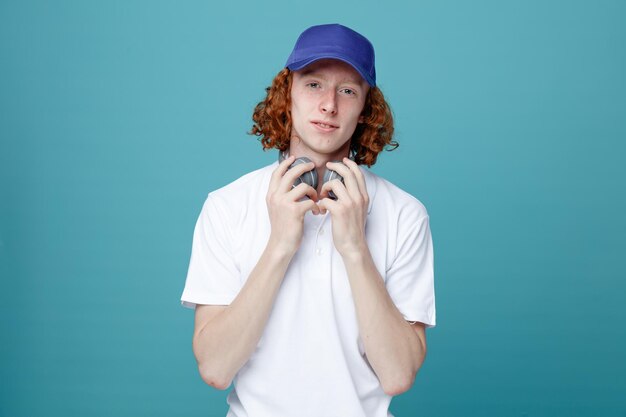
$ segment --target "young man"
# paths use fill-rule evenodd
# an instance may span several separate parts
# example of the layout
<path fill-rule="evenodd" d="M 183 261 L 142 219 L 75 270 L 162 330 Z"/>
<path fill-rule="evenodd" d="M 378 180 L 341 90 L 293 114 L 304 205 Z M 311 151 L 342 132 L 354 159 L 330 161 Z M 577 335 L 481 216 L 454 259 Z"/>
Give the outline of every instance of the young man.
<path fill-rule="evenodd" d="M 410 388 L 426 354 L 425 328 L 435 326 L 433 255 L 428 213 L 418 200 L 361 166 L 374 164 L 378 153 L 387 145 L 394 146 L 392 114 L 376 84 L 373 46 L 361 35 L 339 24 L 310 27 L 301 34 L 286 65 L 267 90 L 267 98 L 255 107 L 253 133 L 259 136 L 265 149 L 275 148 L 290 156 L 281 161 L 247 174 L 232 183 L 209 194 L 195 228 L 192 252 L 182 304 L 195 310 L 193 349 L 203 381 L 221 390 L 235 384 L 228 397 L 229 417 L 360 416 L 391 416 L 388 410 L 391 398 Z M 323 178 L 327 169 L 343 177 L 313 186 L 301 181 L 308 175 Z"/>

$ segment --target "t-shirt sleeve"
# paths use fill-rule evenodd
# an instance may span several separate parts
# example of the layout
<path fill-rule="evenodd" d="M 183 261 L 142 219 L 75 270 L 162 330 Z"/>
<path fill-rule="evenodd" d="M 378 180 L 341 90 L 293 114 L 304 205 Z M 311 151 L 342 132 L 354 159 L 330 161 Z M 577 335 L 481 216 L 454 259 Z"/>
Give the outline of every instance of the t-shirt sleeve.
<path fill-rule="evenodd" d="M 213 195 L 209 194 L 204 204 L 195 226 L 190 262 L 183 292 L 181 298 L 181 304 L 186 307 L 194 309 L 197 304 L 220 305 L 229 305 L 236 296 L 241 286 L 239 269 L 234 257 L 232 249 L 233 236 L 227 211 Z"/>
<path fill-rule="evenodd" d="M 390 296 L 399 310 L 407 321 L 418 321 L 425 324 L 427 329 L 436 326 L 436 316 L 434 286 L 433 246 L 428 215 L 423 213 L 416 215 L 414 210 L 400 223 L 404 226 L 400 229 L 398 237 L 396 256 L 391 266 L 387 271 L 385 284 Z"/>

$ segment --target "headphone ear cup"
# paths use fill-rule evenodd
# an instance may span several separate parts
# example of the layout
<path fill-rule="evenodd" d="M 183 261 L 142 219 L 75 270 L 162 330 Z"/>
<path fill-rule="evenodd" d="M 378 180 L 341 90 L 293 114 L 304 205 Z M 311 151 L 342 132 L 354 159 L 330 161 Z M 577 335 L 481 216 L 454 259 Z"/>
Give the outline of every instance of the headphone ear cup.
<path fill-rule="evenodd" d="M 344 183 L 344 180 L 342 176 L 337 172 L 333 170 L 327 169 L 326 169 L 324 173 L 324 177 L 323 179 L 324 183 L 325 183 L 332 180 L 337 179 Z M 337 197 L 331 189 L 328 194 L 329 198 L 333 200 L 337 200 Z M 332 161 L 335 162 L 341 163 L 340 161 Z"/>
<path fill-rule="evenodd" d="M 318 176 L 315 167 L 313 170 L 305 172 L 297 178 L 292 186 L 292 189 L 301 183 L 305 183 L 309 185 L 315 189 L 317 189 L 318 183 Z M 312 161 L 306 157 L 298 157 L 289 168 L 290 169 L 298 165 L 308 163 Z"/>
<path fill-rule="evenodd" d="M 292 189 L 303 182 L 309 185 L 315 189 L 317 189 L 318 183 L 318 176 L 315 168 L 312 170 L 304 173 L 293 182 Z M 300 164 L 311 162 L 310 158 L 304 157 L 299 157 L 290 165 L 288 169 L 290 169 Z M 279 151 L 278 159 L 279 163 L 283 161 L 290 156 L 288 151 Z"/>

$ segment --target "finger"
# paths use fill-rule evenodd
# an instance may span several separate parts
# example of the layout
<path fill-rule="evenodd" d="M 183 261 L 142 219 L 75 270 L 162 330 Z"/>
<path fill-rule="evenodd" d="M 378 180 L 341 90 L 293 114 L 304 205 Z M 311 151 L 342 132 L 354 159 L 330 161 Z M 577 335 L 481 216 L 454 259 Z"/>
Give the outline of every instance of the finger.
<path fill-rule="evenodd" d="M 304 197 L 304 196 L 308 196 L 314 202 L 318 200 L 317 191 L 309 185 L 305 183 L 301 183 L 295 187 L 288 192 L 289 198 L 292 201 L 297 201 Z"/>
<path fill-rule="evenodd" d="M 335 171 L 340 174 L 343 178 L 345 186 L 349 193 L 356 196 L 358 194 L 353 194 L 356 193 L 361 194 L 359 187 L 353 172 L 351 171 L 349 167 L 344 164 L 340 162 L 329 162 L 326 164 L 327 168 Z"/>
<path fill-rule="evenodd" d="M 328 182 L 323 185 L 319 196 L 323 199 L 329 197 L 329 192 L 331 189 L 339 201 L 353 201 L 353 199 L 350 195 L 345 186 L 340 180 L 336 179 Z"/>
<path fill-rule="evenodd" d="M 280 183 L 279 188 L 285 192 L 291 190 L 296 179 L 306 172 L 313 170 L 315 168 L 315 164 L 312 161 L 307 163 L 299 164 L 290 169 L 286 172 L 282 178 Z"/>
<path fill-rule="evenodd" d="M 312 200 L 303 200 L 305 201 L 298 202 L 297 205 L 302 211 L 302 213 L 305 213 L 310 210 L 314 215 L 316 215 L 320 214 L 320 209 L 317 203 Z"/>
<path fill-rule="evenodd" d="M 339 203 L 329 198 L 323 198 L 318 202 L 318 206 L 321 214 L 326 214 L 327 211 L 330 211 L 332 216 L 332 213 L 336 210 Z"/>
<path fill-rule="evenodd" d="M 361 193 L 364 197 L 368 197 L 367 189 L 365 179 L 363 174 L 358 164 L 354 161 L 348 158 L 344 158 L 344 162 L 351 170 L 354 174 Z"/>
<path fill-rule="evenodd" d="M 269 191 L 275 191 L 279 185 L 282 178 L 285 174 L 287 172 L 288 168 L 293 162 L 295 160 L 295 156 L 292 155 L 287 158 L 281 162 L 279 164 L 272 174 L 269 185 Z"/>

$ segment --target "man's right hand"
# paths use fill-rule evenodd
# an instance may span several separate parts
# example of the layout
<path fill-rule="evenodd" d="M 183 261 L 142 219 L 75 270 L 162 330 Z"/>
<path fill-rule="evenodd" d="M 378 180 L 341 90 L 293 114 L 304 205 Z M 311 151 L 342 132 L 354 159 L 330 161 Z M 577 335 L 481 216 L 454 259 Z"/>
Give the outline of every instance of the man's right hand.
<path fill-rule="evenodd" d="M 289 170 L 289 166 L 295 161 L 295 156 L 291 156 L 281 162 L 272 174 L 266 199 L 271 226 L 270 244 L 279 249 L 291 255 L 295 254 L 302 240 L 304 217 L 306 212 L 310 210 L 316 215 L 320 213 L 317 203 L 318 198 L 316 189 L 303 182 L 296 187 L 292 187 L 297 178 L 304 173 L 315 168 L 313 162 L 297 165 Z M 310 199 L 302 199 L 307 195 Z"/>
<path fill-rule="evenodd" d="M 268 244 L 238 294 L 228 306 L 204 306 L 196 309 L 196 322 L 194 331 L 193 348 L 202 379 L 208 384 L 219 389 L 226 389 L 254 352 L 262 336 L 291 259 L 298 249 L 303 235 L 304 217 L 308 209 L 319 215 L 317 192 L 311 186 L 303 183 L 292 189 L 292 185 L 301 174 L 313 168 L 314 163 L 300 164 L 289 171 L 288 167 L 295 161 L 294 156 L 282 161 L 272 175 L 266 199 L 271 225 L 271 232 Z"/>

